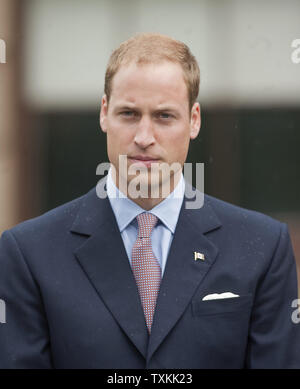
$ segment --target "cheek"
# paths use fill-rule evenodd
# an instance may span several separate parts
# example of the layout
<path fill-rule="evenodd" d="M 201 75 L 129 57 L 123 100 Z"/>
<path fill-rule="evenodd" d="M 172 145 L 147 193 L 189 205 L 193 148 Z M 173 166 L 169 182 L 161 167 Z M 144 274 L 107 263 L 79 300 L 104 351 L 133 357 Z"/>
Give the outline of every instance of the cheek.
<path fill-rule="evenodd" d="M 129 147 L 131 143 L 131 135 L 127 133 L 124 129 L 125 128 L 121 128 L 113 127 L 115 128 L 110 128 L 107 132 L 107 150 L 108 156 L 111 161 L 113 161 L 118 164 L 119 155 L 127 155 L 128 153 Z"/>
<path fill-rule="evenodd" d="M 107 137 L 109 142 L 115 145 L 121 145 L 119 146 L 125 145 L 129 143 L 133 137 L 133 132 L 126 128 L 125 129 L 123 125 L 119 125 L 115 123 L 113 125 L 109 126 L 109 130 L 107 132 Z"/>
<path fill-rule="evenodd" d="M 188 146 L 190 138 L 189 137 L 189 133 L 186 131 L 179 130 L 181 131 L 172 131 L 162 135 L 162 133 L 160 137 L 161 142 L 163 142 L 166 147 L 174 152 L 178 151 L 178 153 L 180 153 Z"/>
<path fill-rule="evenodd" d="M 170 158 L 182 163 L 186 160 L 187 155 L 189 146 L 189 137 L 186 133 L 184 134 L 179 134 L 179 135 L 175 137 L 169 137 L 168 142 L 166 148 L 170 157 Z"/>

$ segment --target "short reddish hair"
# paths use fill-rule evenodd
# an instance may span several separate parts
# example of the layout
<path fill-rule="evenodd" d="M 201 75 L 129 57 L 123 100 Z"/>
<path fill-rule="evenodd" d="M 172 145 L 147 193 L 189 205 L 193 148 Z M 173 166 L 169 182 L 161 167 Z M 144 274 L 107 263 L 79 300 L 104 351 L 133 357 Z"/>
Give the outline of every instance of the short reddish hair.
<path fill-rule="evenodd" d="M 199 93 L 200 75 L 199 67 L 197 61 L 186 44 L 164 35 L 153 33 L 145 33 L 134 36 L 122 43 L 118 48 L 114 50 L 110 57 L 105 74 L 105 82 L 104 91 L 107 97 L 109 103 L 112 87 L 112 81 L 114 76 L 122 65 L 127 65 L 133 62 L 137 64 L 158 63 L 167 60 L 174 63 L 178 63 L 182 67 L 184 79 L 187 85 L 189 104 L 190 110 L 196 101 Z"/>

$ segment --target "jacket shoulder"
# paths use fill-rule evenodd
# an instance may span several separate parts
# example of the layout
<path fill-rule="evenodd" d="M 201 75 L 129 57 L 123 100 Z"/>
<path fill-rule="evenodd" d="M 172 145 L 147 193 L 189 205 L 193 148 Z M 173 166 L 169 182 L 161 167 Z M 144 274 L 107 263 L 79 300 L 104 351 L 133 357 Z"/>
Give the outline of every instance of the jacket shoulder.
<path fill-rule="evenodd" d="M 209 195 L 205 195 L 205 201 L 214 211 L 218 217 L 221 221 L 223 225 L 231 226 L 234 228 L 238 228 L 256 231 L 264 234 L 270 232 L 270 234 L 279 234 L 281 229 L 284 224 L 270 216 L 263 213 L 241 207 L 222 200 Z"/>
<path fill-rule="evenodd" d="M 38 216 L 24 221 L 8 230 L 15 235 L 19 236 L 30 234 L 34 234 L 34 236 L 38 236 L 35 234 L 45 231 L 49 231 L 53 230 L 53 232 L 59 228 L 70 228 L 85 197 L 86 197 L 87 193 L 70 201 L 54 208 Z"/>

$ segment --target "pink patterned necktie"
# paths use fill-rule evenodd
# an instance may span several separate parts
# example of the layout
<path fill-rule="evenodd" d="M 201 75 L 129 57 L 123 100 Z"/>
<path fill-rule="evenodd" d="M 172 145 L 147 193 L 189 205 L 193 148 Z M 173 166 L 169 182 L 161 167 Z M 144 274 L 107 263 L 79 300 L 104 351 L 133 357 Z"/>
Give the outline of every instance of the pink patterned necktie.
<path fill-rule="evenodd" d="M 156 302 L 161 280 L 161 268 L 152 250 L 151 237 L 151 233 L 158 220 L 156 216 L 150 213 L 142 213 L 137 216 L 138 228 L 138 236 L 132 250 L 132 269 L 135 277 L 141 300 L 149 333 L 150 333 Z"/>

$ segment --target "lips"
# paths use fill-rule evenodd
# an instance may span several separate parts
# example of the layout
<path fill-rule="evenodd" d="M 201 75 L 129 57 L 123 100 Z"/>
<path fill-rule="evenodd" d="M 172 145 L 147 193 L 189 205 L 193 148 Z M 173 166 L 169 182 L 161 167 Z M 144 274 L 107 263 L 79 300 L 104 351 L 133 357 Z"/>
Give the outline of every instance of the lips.
<path fill-rule="evenodd" d="M 151 161 L 155 160 L 159 160 L 158 159 L 151 156 L 146 156 L 139 155 L 135 156 L 129 157 L 130 159 L 139 160 L 146 161 L 153 160 Z"/>
<path fill-rule="evenodd" d="M 134 164 L 138 164 L 149 167 L 154 163 L 158 163 L 159 159 L 155 158 L 151 156 L 147 156 L 137 155 L 138 156 L 129 157 L 129 158 Z"/>

